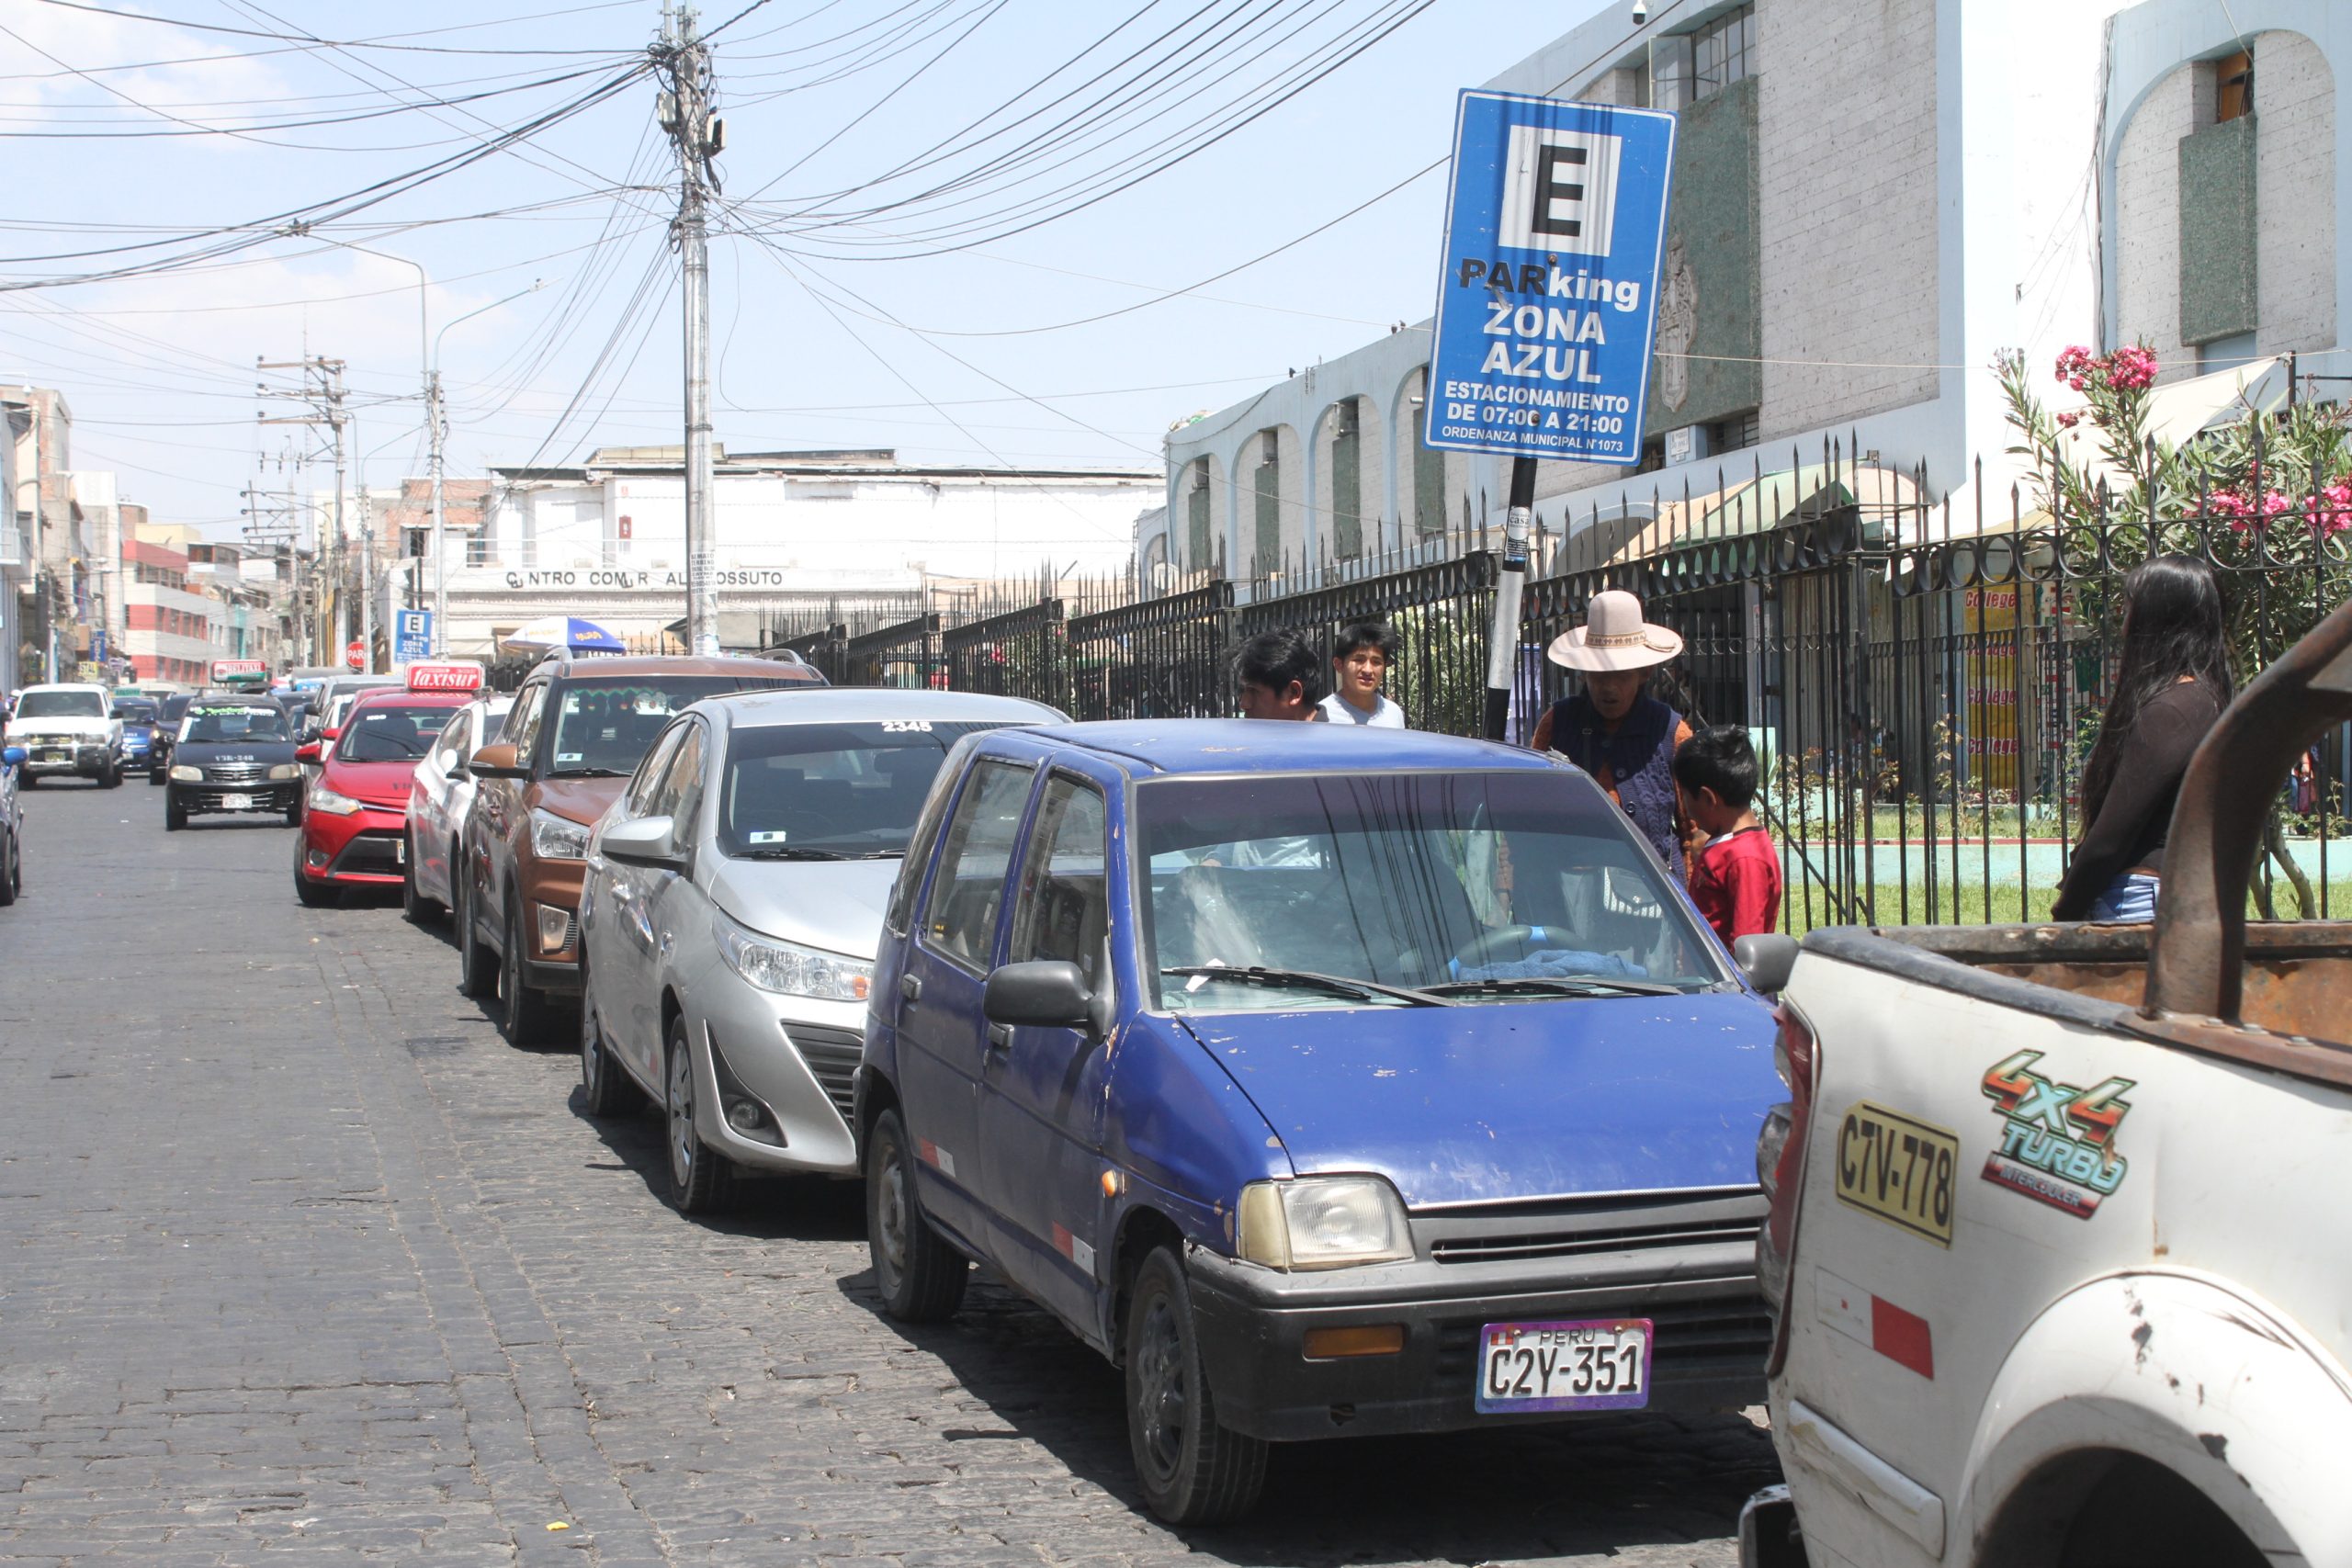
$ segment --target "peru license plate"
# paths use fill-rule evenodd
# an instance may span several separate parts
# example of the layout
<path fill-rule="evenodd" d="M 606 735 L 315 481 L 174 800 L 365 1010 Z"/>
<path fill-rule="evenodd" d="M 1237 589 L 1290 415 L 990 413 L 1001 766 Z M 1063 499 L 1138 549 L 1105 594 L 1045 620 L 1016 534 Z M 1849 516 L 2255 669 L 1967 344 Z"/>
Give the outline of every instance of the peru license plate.
<path fill-rule="evenodd" d="M 1476 1405 L 1478 1412 L 1497 1414 L 1639 1408 L 1646 1404 L 1649 1393 L 1653 1325 L 1650 1319 L 1489 1324 L 1481 1332 Z"/>
<path fill-rule="evenodd" d="M 223 808 L 232 811 L 249 809 L 252 805 L 252 796 L 246 794 L 225 794 L 222 798 Z"/>

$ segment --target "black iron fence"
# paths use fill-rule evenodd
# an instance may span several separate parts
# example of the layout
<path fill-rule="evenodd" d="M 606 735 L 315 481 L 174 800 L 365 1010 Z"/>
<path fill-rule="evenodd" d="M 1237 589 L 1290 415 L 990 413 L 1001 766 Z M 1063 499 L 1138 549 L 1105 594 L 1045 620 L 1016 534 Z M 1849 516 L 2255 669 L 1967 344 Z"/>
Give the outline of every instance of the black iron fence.
<path fill-rule="evenodd" d="M 1832 448 L 1819 461 L 1651 506 L 1645 517 L 1577 519 L 1574 534 L 1539 546 L 1523 597 L 1510 723 L 1519 743 L 1574 681 L 1544 652 L 1604 588 L 1639 593 L 1648 617 L 1682 634 L 1685 652 L 1654 676 L 1654 689 L 1694 722 L 1748 726 L 1767 768 L 1762 809 L 1784 857 L 1786 925 L 2007 921 L 2044 918 L 2080 830 L 2079 780 L 2115 670 L 2123 574 L 2152 552 L 2182 551 L 2210 562 L 2222 580 L 2242 678 L 2285 649 L 2326 608 L 2352 592 L 2351 531 L 2253 527 L 2225 505 L 2158 520 L 2106 506 L 2080 514 L 2030 510 L 2017 495 L 1988 517 L 1980 481 L 1966 516 L 1926 499 L 1925 479 L 1858 469 Z M 1328 651 L 1337 629 L 1360 619 L 1386 620 L 1404 645 L 1387 688 L 1415 727 L 1474 735 L 1481 724 L 1498 555 L 1473 536 L 1457 553 L 1334 563 L 1232 580 L 1216 573 L 1150 592 L 1125 580 L 1001 584 L 939 596 L 926 613 L 870 625 L 851 615 L 772 628 L 769 646 L 792 648 L 841 684 L 941 687 L 1027 696 L 1084 719 L 1231 714 L 1230 649 L 1249 635 L 1286 626 Z M 2269 852 L 2252 897 L 2281 917 L 2325 916 L 2344 905 L 2346 739 L 2316 750 L 2278 805 Z"/>

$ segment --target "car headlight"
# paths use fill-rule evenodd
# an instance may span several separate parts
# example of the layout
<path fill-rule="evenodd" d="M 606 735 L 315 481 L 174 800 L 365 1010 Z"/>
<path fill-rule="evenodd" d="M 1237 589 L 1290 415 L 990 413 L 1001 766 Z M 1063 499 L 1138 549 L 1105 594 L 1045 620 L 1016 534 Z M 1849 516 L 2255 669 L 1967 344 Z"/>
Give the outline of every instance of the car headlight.
<path fill-rule="evenodd" d="M 1250 1183 L 1242 1189 L 1238 1216 L 1237 1254 L 1245 1260 L 1284 1270 L 1318 1269 L 1408 1259 L 1414 1256 L 1407 1215 L 1399 1195 L 1387 1181 L 1376 1177 L 1309 1177 L 1304 1179 Z"/>
<path fill-rule="evenodd" d="M 266 776 L 271 782 L 282 782 L 299 779 L 301 775 L 300 764 L 288 762 L 271 766 Z"/>
<path fill-rule="evenodd" d="M 542 808 L 535 808 L 529 818 L 534 853 L 543 859 L 585 859 L 591 831 L 588 827 L 558 816 Z"/>
<path fill-rule="evenodd" d="M 201 768 L 191 765 L 175 765 L 170 771 L 169 777 L 173 782 L 188 783 L 201 783 L 203 776 Z"/>
<path fill-rule="evenodd" d="M 714 911 L 714 931 L 721 953 L 730 965 L 750 983 L 764 991 L 837 1001 L 864 1001 L 868 998 L 873 970 L 870 963 L 762 935 L 741 926 Z"/>
<path fill-rule="evenodd" d="M 321 784 L 312 785 L 308 797 L 308 809 L 335 815 L 353 815 L 363 809 L 363 803 L 327 787 Z"/>

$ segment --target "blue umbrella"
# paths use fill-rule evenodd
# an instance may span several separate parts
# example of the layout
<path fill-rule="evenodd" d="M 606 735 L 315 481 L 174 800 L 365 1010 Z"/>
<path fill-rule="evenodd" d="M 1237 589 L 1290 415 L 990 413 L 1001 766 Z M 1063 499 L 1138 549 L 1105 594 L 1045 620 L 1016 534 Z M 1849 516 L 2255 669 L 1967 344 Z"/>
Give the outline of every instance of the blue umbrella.
<path fill-rule="evenodd" d="M 596 624 L 575 616 L 547 616 L 526 624 L 502 639 L 502 649 L 516 652 L 544 652 L 559 649 L 575 652 L 626 653 L 626 646 L 618 637 Z"/>

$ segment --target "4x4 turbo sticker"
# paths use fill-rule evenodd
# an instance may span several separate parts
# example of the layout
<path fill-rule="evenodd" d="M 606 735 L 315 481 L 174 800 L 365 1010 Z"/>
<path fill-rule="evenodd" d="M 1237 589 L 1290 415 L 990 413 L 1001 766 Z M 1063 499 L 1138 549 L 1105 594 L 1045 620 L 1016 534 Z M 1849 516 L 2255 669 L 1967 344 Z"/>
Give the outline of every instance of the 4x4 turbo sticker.
<path fill-rule="evenodd" d="M 2128 1161 L 2112 1148 L 2115 1133 L 2131 1108 L 2120 1097 L 2135 1081 L 2112 1077 L 2086 1089 L 2062 1084 L 2030 1069 L 2042 1053 L 2022 1050 L 1987 1070 L 1981 1086 L 2005 1121 L 2000 1138 L 1981 1174 L 1985 1179 L 2086 1220 L 2119 1188 L 2128 1170 Z"/>

